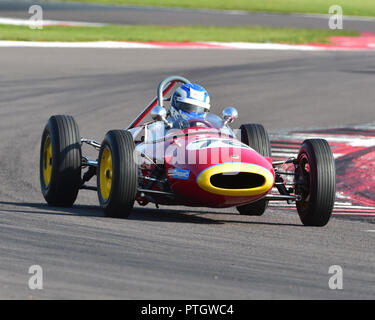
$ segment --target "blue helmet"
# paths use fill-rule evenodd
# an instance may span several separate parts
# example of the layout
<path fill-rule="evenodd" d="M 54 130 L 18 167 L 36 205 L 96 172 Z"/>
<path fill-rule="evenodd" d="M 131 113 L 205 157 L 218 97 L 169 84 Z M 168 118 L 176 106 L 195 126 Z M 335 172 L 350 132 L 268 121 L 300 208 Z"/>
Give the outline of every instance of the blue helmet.
<path fill-rule="evenodd" d="M 176 110 L 180 110 L 189 113 L 193 113 L 198 114 L 208 112 L 210 108 L 210 98 L 207 91 L 202 86 L 192 83 L 184 84 L 178 88 L 176 90 L 172 96 L 171 101 L 171 107 L 175 108 Z"/>

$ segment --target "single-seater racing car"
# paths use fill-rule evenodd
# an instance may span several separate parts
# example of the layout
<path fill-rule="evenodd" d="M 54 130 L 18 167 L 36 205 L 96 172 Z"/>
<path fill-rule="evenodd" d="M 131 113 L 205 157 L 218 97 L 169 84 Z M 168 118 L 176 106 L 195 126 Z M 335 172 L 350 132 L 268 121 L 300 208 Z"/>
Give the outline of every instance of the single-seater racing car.
<path fill-rule="evenodd" d="M 303 141 L 298 156 L 282 161 L 272 161 L 270 140 L 264 127 L 259 124 L 242 124 L 238 130 L 232 130 L 231 125 L 238 116 L 237 110 L 232 107 L 225 108 L 221 117 L 209 112 L 210 106 L 208 93 L 201 87 L 180 76 L 172 76 L 162 80 L 157 89 L 157 95 L 126 129 L 108 131 L 101 143 L 91 139 L 81 138 L 78 126 L 72 116 L 56 115 L 49 118 L 42 135 L 40 154 L 40 180 L 43 196 L 50 206 L 73 206 L 80 189 L 97 190 L 99 202 L 106 216 L 126 218 L 131 212 L 135 202 L 142 206 L 152 203 L 156 205 L 179 205 L 216 208 L 236 207 L 240 214 L 261 216 L 265 211 L 270 200 L 284 200 L 290 203 L 295 202 L 302 224 L 309 226 L 325 226 L 331 217 L 335 198 L 335 165 L 330 147 L 324 139 L 310 139 Z M 90 159 L 82 153 L 82 144 L 90 145 L 98 151 L 97 159 Z M 168 99 L 168 94 L 177 83 L 183 83 Z M 284 163 L 293 166 L 293 171 L 281 170 Z M 88 181 L 96 176 L 96 186 L 88 185 Z M 144 121 L 149 113 L 153 121 Z M 165 109 L 164 104 L 169 101 L 170 107 Z"/>

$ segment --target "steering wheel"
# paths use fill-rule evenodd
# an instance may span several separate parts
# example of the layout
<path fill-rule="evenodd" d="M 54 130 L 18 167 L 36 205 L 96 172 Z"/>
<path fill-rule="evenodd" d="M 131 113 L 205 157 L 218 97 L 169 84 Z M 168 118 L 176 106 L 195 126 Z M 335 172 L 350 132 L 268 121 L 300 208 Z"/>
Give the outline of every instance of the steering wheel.
<path fill-rule="evenodd" d="M 206 120 L 201 119 L 197 118 L 198 119 L 192 119 L 188 120 L 189 122 L 190 127 L 205 127 L 214 128 L 214 127 L 211 123 Z M 204 126 L 200 125 L 197 124 L 204 124 Z"/>

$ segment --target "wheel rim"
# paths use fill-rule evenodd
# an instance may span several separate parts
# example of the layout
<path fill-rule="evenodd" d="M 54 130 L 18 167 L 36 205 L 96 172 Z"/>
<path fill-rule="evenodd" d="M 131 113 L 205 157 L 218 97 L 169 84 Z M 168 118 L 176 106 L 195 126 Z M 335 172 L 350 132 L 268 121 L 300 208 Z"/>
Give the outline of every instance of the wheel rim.
<path fill-rule="evenodd" d="M 52 145 L 50 136 L 47 136 L 47 137 L 44 144 L 43 153 L 43 164 L 42 162 L 43 168 L 43 177 L 45 185 L 48 189 L 51 179 L 52 173 L 52 155 L 53 157 L 52 149 Z"/>
<path fill-rule="evenodd" d="M 110 195 L 112 186 L 112 158 L 110 149 L 107 146 L 103 151 L 100 163 L 100 187 L 101 195 L 104 200 L 108 199 Z"/>

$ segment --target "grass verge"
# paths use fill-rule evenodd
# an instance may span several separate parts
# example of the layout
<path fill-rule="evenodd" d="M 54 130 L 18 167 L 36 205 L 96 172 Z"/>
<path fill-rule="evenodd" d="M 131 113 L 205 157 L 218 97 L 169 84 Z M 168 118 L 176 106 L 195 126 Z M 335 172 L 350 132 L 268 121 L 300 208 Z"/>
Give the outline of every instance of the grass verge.
<path fill-rule="evenodd" d="M 214 0 L 58 0 L 63 1 L 107 4 L 128 5 L 155 6 L 168 7 L 175 7 L 199 9 L 237 10 L 251 11 L 268 12 L 295 13 L 307 13 L 328 14 L 328 10 L 331 5 L 340 5 L 343 9 L 345 15 L 370 16 L 375 17 L 375 0 L 369 0 L 287 0 Z"/>
<path fill-rule="evenodd" d="M 0 40 L 31 41 L 62 41 L 66 42 L 83 41 L 174 41 L 178 42 L 191 41 L 247 42 L 260 42 L 283 43 L 299 44 L 308 43 L 328 43 L 331 36 L 356 36 L 360 33 L 350 31 L 280 28 L 263 27 L 255 26 L 227 27 L 187 26 L 119 26 L 89 27 L 71 27 L 51 26 L 45 27 L 41 30 L 33 30 L 28 27 L 20 26 L 0 25 Z"/>

